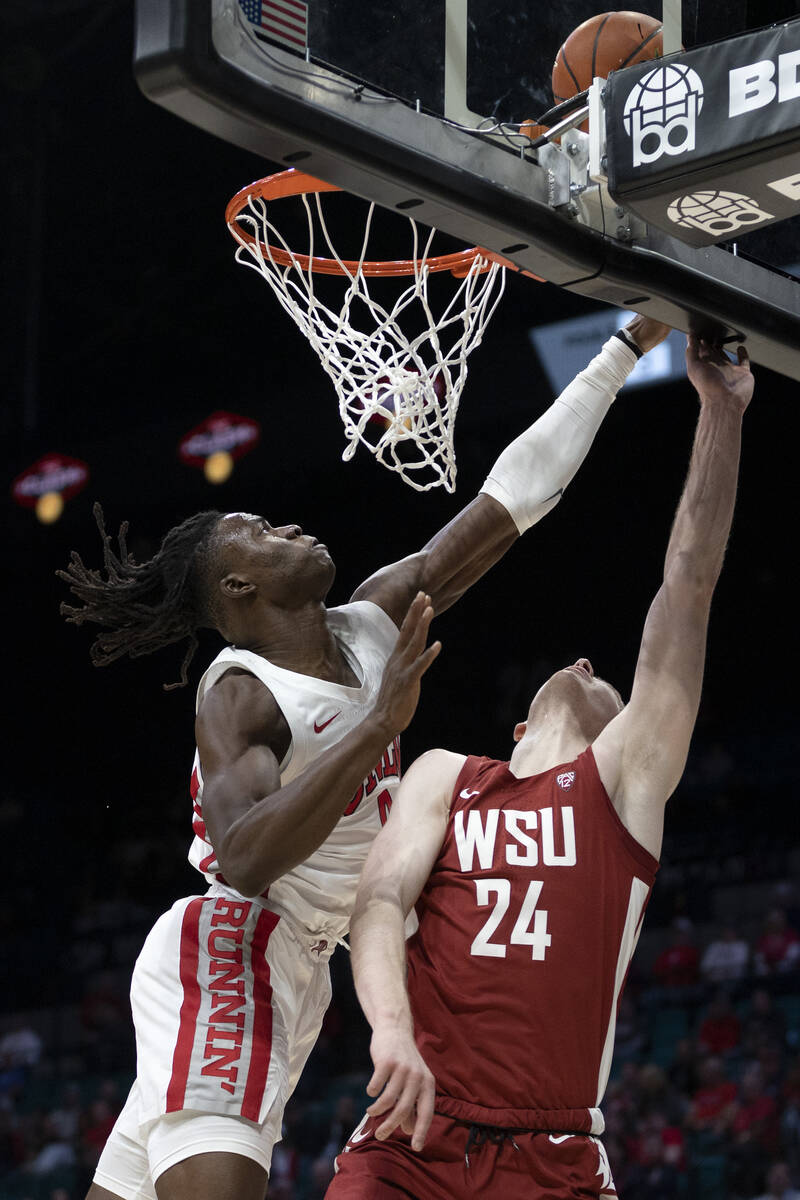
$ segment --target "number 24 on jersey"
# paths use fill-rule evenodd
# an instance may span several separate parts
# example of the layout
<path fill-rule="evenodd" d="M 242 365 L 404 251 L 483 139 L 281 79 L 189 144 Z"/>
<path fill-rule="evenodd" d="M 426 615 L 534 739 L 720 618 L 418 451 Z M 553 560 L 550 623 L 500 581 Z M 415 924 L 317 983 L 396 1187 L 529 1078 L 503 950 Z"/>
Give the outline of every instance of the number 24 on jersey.
<path fill-rule="evenodd" d="M 475 880 L 477 905 L 483 907 L 493 903 L 492 911 L 472 943 L 471 955 L 502 958 L 506 956 L 507 947 L 505 943 L 490 940 L 508 911 L 511 903 L 511 884 L 508 879 L 500 877 Z M 547 930 L 548 914 L 547 910 L 536 908 L 544 884 L 540 881 L 530 881 L 508 942 L 513 945 L 530 945 L 532 960 L 544 960 L 547 948 L 551 945 L 551 937 Z"/>

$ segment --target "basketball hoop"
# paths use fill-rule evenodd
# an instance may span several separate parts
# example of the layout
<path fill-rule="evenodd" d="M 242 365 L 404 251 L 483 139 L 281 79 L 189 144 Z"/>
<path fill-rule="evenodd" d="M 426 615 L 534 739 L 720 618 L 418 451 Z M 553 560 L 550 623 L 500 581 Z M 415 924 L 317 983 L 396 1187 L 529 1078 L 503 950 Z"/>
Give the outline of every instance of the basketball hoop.
<path fill-rule="evenodd" d="M 456 253 L 432 255 L 433 228 L 423 235 L 410 217 L 411 257 L 399 260 L 367 260 L 375 203 L 369 204 L 359 258 L 343 259 L 334 248 L 323 211 L 322 194 L 342 190 L 292 168 L 249 185 L 233 196 L 226 209 L 227 226 L 238 245 L 236 260 L 262 274 L 280 302 L 310 342 L 335 387 L 347 442 L 342 458 L 349 461 L 360 443 L 417 491 L 440 485 L 453 492 L 456 472 L 452 430 L 466 376 L 468 355 L 479 343 L 504 290 L 504 259 L 476 246 Z M 304 206 L 309 252 L 293 252 L 267 212 L 269 201 L 297 197 Z M 315 290 L 316 275 L 335 276 L 344 281 L 344 297 L 338 312 L 324 303 Z M 428 293 L 430 277 L 450 273 L 456 289 L 437 316 Z M 409 280 L 393 302 L 381 302 L 369 292 L 369 280 L 389 277 Z M 400 319 L 415 320 L 422 330 L 409 337 L 401 328 Z M 314 250 L 321 243 L 331 257 L 320 257 Z"/>

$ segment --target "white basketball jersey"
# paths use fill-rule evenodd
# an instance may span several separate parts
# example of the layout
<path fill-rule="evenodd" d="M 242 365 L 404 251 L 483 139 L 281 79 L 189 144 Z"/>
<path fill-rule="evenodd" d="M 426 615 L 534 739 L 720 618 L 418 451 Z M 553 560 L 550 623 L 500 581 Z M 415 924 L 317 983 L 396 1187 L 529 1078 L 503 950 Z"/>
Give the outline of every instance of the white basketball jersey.
<path fill-rule="evenodd" d="M 281 785 L 286 785 L 360 723 L 374 707 L 384 668 L 399 634 L 392 620 L 373 602 L 361 601 L 328 611 L 331 630 L 361 686 L 349 687 L 286 670 L 250 651 L 227 646 L 214 660 L 199 682 L 197 708 L 206 692 L 228 669 L 235 667 L 252 673 L 268 687 L 285 718 L 291 734 L 290 746 L 281 765 Z M 334 939 L 343 937 L 348 928 L 358 880 L 366 854 L 381 824 L 385 823 L 400 777 L 400 754 L 398 737 L 365 779 L 325 842 L 305 861 L 271 884 L 264 894 L 270 908 L 311 933 Z M 188 859 L 211 882 L 224 882 L 202 816 L 203 769 L 196 751 L 192 779 L 194 837 Z"/>

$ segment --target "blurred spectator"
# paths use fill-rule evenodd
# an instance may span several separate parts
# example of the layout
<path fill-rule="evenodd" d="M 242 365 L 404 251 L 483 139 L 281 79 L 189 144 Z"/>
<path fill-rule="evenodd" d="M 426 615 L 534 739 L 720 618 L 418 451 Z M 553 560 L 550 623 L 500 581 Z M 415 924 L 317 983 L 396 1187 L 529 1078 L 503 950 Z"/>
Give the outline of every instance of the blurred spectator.
<path fill-rule="evenodd" d="M 605 1120 L 605 1131 L 608 1136 L 614 1138 L 622 1145 L 629 1132 L 634 1119 L 635 1105 L 635 1097 L 632 1089 L 620 1076 L 611 1081 L 606 1091 L 603 1104 L 603 1112 Z M 635 1063 L 629 1064 L 635 1071 Z"/>
<path fill-rule="evenodd" d="M 766 1092 L 763 1073 L 758 1063 L 749 1064 L 740 1079 L 739 1092 L 731 1125 L 732 1132 L 737 1142 L 757 1142 L 768 1155 L 776 1155 L 778 1148 L 777 1106 L 774 1099 Z"/>
<path fill-rule="evenodd" d="M 756 943 L 754 961 L 756 974 L 760 976 L 786 974 L 796 969 L 800 960 L 800 936 L 788 923 L 784 909 L 774 908 L 768 914 L 764 923 L 764 931 Z"/>
<path fill-rule="evenodd" d="M 696 1043 L 690 1038 L 682 1038 L 676 1043 L 673 1061 L 669 1066 L 667 1074 L 670 1082 L 675 1089 L 684 1096 L 691 1096 L 697 1089 L 699 1085 L 698 1071 L 699 1059 Z"/>
<path fill-rule="evenodd" d="M 699 955 L 697 948 L 693 943 L 690 922 L 684 918 L 678 918 L 672 923 L 669 944 L 657 957 L 653 966 L 653 972 L 656 982 L 664 988 L 673 989 L 691 988 L 697 983 L 698 977 Z"/>
<path fill-rule="evenodd" d="M 800 1057 L 796 1057 L 786 1074 L 782 1089 L 781 1097 L 783 1104 L 781 1119 L 781 1138 L 784 1151 L 794 1169 L 800 1169 Z"/>
<path fill-rule="evenodd" d="M 42 1041 L 39 1035 L 22 1020 L 18 1020 L 12 1026 L 0 1039 L 0 1070 L 19 1067 L 33 1067 L 39 1062 L 42 1051 Z"/>
<path fill-rule="evenodd" d="M 683 1118 L 685 1106 L 669 1083 L 665 1072 L 654 1063 L 646 1063 L 639 1069 L 636 1081 L 636 1111 L 639 1116 L 646 1119 L 653 1117 L 657 1118 L 659 1128 L 665 1125 L 679 1126 Z"/>
<path fill-rule="evenodd" d="M 774 1041 L 764 1043 L 759 1047 L 756 1056 L 756 1060 L 763 1074 L 765 1091 L 777 1100 L 781 1097 L 783 1080 L 786 1066 L 784 1047 Z"/>
<path fill-rule="evenodd" d="M 17 1020 L 0 1039 L 0 1095 L 17 1092 L 23 1087 L 32 1067 L 38 1063 L 42 1052 L 42 1041 L 38 1034 L 23 1021 Z"/>
<path fill-rule="evenodd" d="M 741 1023 L 733 1008 L 729 996 L 722 990 L 708 1006 L 707 1013 L 698 1030 L 698 1044 L 703 1051 L 713 1055 L 724 1055 L 732 1051 L 739 1045 L 741 1038 Z"/>
<path fill-rule="evenodd" d="M 766 1190 L 756 1200 L 800 1200 L 800 1192 L 793 1187 L 788 1168 L 785 1162 L 776 1162 L 767 1171 L 765 1180 Z"/>
<path fill-rule="evenodd" d="M 699 1077 L 700 1085 L 692 1097 L 687 1120 L 688 1126 L 695 1131 L 708 1131 L 718 1136 L 726 1132 L 734 1113 L 734 1106 L 737 1095 L 736 1084 L 727 1078 L 721 1060 L 714 1055 L 701 1062 L 699 1069 Z"/>
<path fill-rule="evenodd" d="M 739 936 L 734 928 L 726 927 L 721 930 L 719 937 L 710 942 L 703 954 L 700 963 L 700 972 L 706 982 L 717 984 L 735 982 L 744 978 L 747 972 L 750 950 L 747 942 Z"/>
<path fill-rule="evenodd" d="M 614 1052 L 615 1060 L 619 1063 L 640 1058 L 647 1041 L 640 1014 L 637 1010 L 631 993 L 625 991 L 620 1001 L 617 1018 Z"/>
<path fill-rule="evenodd" d="M 661 1130 L 661 1138 L 663 1146 L 664 1161 L 672 1165 L 682 1173 L 686 1170 L 687 1165 L 686 1152 L 686 1140 L 683 1130 L 676 1126 L 666 1124 Z"/>
<path fill-rule="evenodd" d="M 25 1141 L 18 1117 L 9 1110 L 0 1107 L 0 1180 L 25 1161 L 26 1155 L 26 1148 Z"/>
<path fill-rule="evenodd" d="M 632 1166 L 626 1154 L 622 1138 L 616 1133 L 610 1133 L 607 1126 L 602 1139 L 619 1195 L 630 1196 L 629 1184 Z"/>
<path fill-rule="evenodd" d="M 127 988 L 112 971 L 100 971 L 91 977 L 84 991 L 81 1003 L 80 1013 L 86 1045 L 91 1048 L 92 1059 L 95 1064 L 105 1070 L 113 1070 L 127 1065 L 131 1057 L 132 1026 Z"/>
<path fill-rule="evenodd" d="M 681 1193 L 681 1175 L 677 1164 L 671 1161 L 664 1144 L 660 1130 L 651 1128 L 645 1130 L 636 1146 L 631 1167 L 626 1179 L 626 1190 L 630 1196 L 645 1196 L 650 1200 L 675 1200 Z"/>
<path fill-rule="evenodd" d="M 363 1111 L 357 1112 L 353 1097 L 348 1092 L 339 1097 L 336 1103 L 323 1154 L 331 1158 L 335 1157 L 342 1149 L 348 1138 L 364 1115 Z"/>
<path fill-rule="evenodd" d="M 271 1173 L 270 1172 L 269 1195 L 269 1200 L 295 1200 L 296 1195 L 294 1183 L 291 1180 L 284 1178 L 279 1179 L 273 1182 Z"/>
<path fill-rule="evenodd" d="M 334 1174 L 334 1160 L 332 1155 L 322 1154 L 311 1164 L 311 1172 L 310 1185 L 307 1194 L 308 1200 L 324 1200 L 325 1194 Z"/>
<path fill-rule="evenodd" d="M 76 1163 L 76 1157 L 74 1147 L 70 1142 L 62 1138 L 57 1131 L 51 1125 L 49 1118 L 45 1118 L 37 1138 L 38 1146 L 35 1154 L 25 1165 L 25 1172 L 36 1175 L 44 1175 L 59 1168 L 70 1167 Z"/>
<path fill-rule="evenodd" d="M 742 1050 L 746 1054 L 754 1058 L 762 1046 L 772 1044 L 783 1047 L 786 1037 L 786 1020 L 784 1012 L 775 1004 L 772 994 L 763 986 L 753 992 L 750 998 L 749 1006 L 744 1016 L 742 1032 Z"/>
<path fill-rule="evenodd" d="M 800 923 L 800 881 L 795 871 L 795 876 L 778 880 L 773 887 L 771 895 L 771 901 L 774 906 L 782 908 L 786 912 L 790 924 L 797 928 Z"/>
<path fill-rule="evenodd" d="M 287 1195 L 291 1196 L 298 1171 L 298 1157 L 294 1148 L 286 1142 L 285 1133 L 283 1139 L 274 1146 L 269 1178 L 269 1190 L 270 1198 L 274 1196 L 278 1184 L 286 1185 Z"/>
<path fill-rule="evenodd" d="M 684 1133 L 679 1125 L 670 1121 L 665 1111 L 654 1109 L 637 1122 L 637 1136 L 629 1139 L 627 1144 L 632 1157 L 636 1159 L 640 1158 L 640 1150 L 646 1141 L 652 1148 L 654 1135 L 658 1138 L 661 1146 L 659 1160 L 670 1164 L 680 1171 L 685 1170 L 686 1164 L 685 1156 L 686 1142 Z"/>
<path fill-rule="evenodd" d="M 51 1127 L 65 1140 L 72 1141 L 77 1138 L 79 1130 L 82 1106 L 80 1088 L 76 1082 L 65 1084 L 59 1104 L 50 1114 Z"/>
<path fill-rule="evenodd" d="M 776 1102 L 765 1092 L 763 1075 L 759 1064 L 753 1063 L 745 1070 L 740 1081 L 739 1095 L 731 1123 L 732 1144 L 728 1152 L 728 1182 L 731 1191 L 738 1195 L 753 1195 L 770 1162 L 779 1152 L 777 1113 Z"/>
<path fill-rule="evenodd" d="M 85 1116 L 81 1133 L 81 1143 L 86 1152 L 84 1161 L 91 1160 L 93 1155 L 96 1163 L 114 1124 L 117 1114 L 106 1099 L 96 1099 L 91 1103 Z"/>

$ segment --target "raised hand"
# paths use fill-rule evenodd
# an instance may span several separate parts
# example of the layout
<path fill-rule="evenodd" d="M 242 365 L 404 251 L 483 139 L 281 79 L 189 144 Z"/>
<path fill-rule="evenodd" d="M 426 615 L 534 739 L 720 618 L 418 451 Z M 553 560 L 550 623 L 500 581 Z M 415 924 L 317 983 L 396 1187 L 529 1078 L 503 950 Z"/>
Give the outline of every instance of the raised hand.
<path fill-rule="evenodd" d="M 434 1078 L 418 1051 L 411 1032 L 394 1028 L 389 1031 L 376 1030 L 372 1037 L 370 1050 L 375 1070 L 366 1090 L 369 1095 L 378 1097 L 366 1112 L 374 1118 L 386 1115 L 386 1119 L 376 1128 L 375 1137 L 383 1141 L 398 1125 L 412 1138 L 411 1145 L 416 1152 L 422 1149 L 433 1116 L 435 1085 Z"/>
<path fill-rule="evenodd" d="M 731 359 L 722 348 L 690 333 L 687 340 L 686 360 L 688 377 L 700 396 L 701 402 L 718 399 L 733 404 L 741 413 L 745 410 L 752 396 L 754 383 L 747 352 L 743 345 L 738 346 L 736 360 Z"/>
<path fill-rule="evenodd" d="M 410 722 L 419 700 L 421 677 L 441 651 L 441 644 L 438 640 L 426 649 L 428 631 L 434 612 L 429 595 L 419 592 L 411 604 L 402 623 L 396 645 L 386 665 L 374 712 L 376 718 L 385 722 L 393 734 L 403 731 Z"/>

